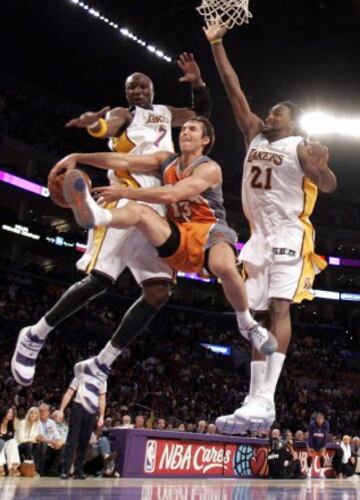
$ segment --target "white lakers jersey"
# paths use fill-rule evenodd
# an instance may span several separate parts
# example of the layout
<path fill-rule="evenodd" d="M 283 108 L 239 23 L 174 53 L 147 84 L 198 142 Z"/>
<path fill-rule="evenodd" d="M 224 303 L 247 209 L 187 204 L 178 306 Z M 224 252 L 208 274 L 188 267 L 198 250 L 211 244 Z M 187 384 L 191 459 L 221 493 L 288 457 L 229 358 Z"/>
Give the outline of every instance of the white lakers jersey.
<path fill-rule="evenodd" d="M 171 127 L 172 116 L 170 111 L 167 106 L 161 105 L 153 105 L 152 109 L 146 109 L 139 107 L 135 107 L 135 109 L 132 122 L 119 137 L 112 137 L 109 142 L 109 147 L 114 151 L 136 155 L 151 154 L 160 151 L 174 151 L 172 139 L 172 125 Z M 160 175 L 158 178 L 155 173 L 147 174 L 138 174 L 132 173 L 131 177 L 136 181 L 139 186 L 144 187 L 158 186 L 161 184 Z M 111 182 L 117 182 L 119 178 L 128 178 L 129 173 L 119 171 L 113 172 L 109 172 L 109 178 Z"/>
<path fill-rule="evenodd" d="M 242 199 L 244 212 L 251 226 L 251 237 L 242 250 L 240 259 L 251 262 L 256 265 L 261 265 L 264 261 L 291 260 L 314 252 L 313 238 L 314 234 L 309 218 L 313 210 L 317 196 L 317 186 L 306 178 L 300 164 L 297 153 L 297 148 L 303 139 L 299 136 L 291 136 L 271 143 L 260 133 L 251 142 L 244 164 L 242 187 Z"/>

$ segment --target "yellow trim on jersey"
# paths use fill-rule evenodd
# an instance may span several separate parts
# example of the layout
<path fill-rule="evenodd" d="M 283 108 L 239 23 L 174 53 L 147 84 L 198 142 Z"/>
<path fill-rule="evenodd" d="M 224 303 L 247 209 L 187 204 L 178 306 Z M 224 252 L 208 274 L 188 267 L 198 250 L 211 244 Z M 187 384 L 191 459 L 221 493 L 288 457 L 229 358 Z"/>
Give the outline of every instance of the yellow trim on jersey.
<path fill-rule="evenodd" d="M 100 253 L 108 228 L 104 226 L 99 226 L 94 229 L 94 237 L 92 254 L 88 264 L 86 267 L 85 272 L 89 274 L 95 267 L 97 262 L 98 257 Z M 116 200 L 115 202 L 111 202 L 107 204 L 104 204 L 103 208 L 110 209 L 115 208 L 117 204 Z"/>
<path fill-rule="evenodd" d="M 120 179 L 122 184 L 124 184 L 128 187 L 138 188 L 141 187 L 140 185 L 136 180 L 130 173 L 129 171 L 125 169 L 118 168 L 114 170 L 116 176 Z"/>
<path fill-rule="evenodd" d="M 118 137 L 111 137 L 111 140 L 112 148 L 114 152 L 123 153 L 129 153 L 136 145 L 128 136 L 126 131 L 125 131 Z"/>
<path fill-rule="evenodd" d="M 98 121 L 99 127 L 100 125 L 100 130 L 96 131 L 92 130 L 91 128 L 87 127 L 87 131 L 92 137 L 99 138 L 103 138 L 107 135 L 108 131 L 108 125 L 106 121 L 102 118 L 101 117 Z"/>
<path fill-rule="evenodd" d="M 304 176 L 303 184 L 304 198 L 304 204 L 303 211 L 299 218 L 300 221 L 304 229 L 304 233 L 301 254 L 303 258 L 303 264 L 297 288 L 292 302 L 298 303 L 302 302 L 304 299 L 313 300 L 314 296 L 312 289 L 316 273 L 324 270 L 327 266 L 327 262 L 314 252 L 314 229 L 309 219 L 309 217 L 313 211 L 317 199 L 318 189 L 316 185 L 311 180 Z"/>

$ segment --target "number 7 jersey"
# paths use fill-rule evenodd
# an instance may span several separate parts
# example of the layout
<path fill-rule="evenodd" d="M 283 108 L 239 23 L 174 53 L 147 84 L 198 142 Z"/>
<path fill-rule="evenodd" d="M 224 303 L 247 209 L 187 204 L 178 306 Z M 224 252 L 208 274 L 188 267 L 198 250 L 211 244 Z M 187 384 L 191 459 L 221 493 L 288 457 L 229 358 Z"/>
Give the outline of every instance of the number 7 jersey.
<path fill-rule="evenodd" d="M 242 200 L 244 212 L 250 224 L 251 230 L 251 237 L 242 250 L 240 259 L 251 262 L 255 265 L 261 265 L 266 261 L 287 261 L 310 254 L 314 255 L 314 230 L 309 218 L 314 208 L 317 197 L 317 186 L 305 176 L 298 158 L 297 147 L 304 139 L 299 136 L 291 136 L 270 143 L 263 134 L 259 134 L 252 141 L 245 159 L 244 164 L 242 187 Z"/>

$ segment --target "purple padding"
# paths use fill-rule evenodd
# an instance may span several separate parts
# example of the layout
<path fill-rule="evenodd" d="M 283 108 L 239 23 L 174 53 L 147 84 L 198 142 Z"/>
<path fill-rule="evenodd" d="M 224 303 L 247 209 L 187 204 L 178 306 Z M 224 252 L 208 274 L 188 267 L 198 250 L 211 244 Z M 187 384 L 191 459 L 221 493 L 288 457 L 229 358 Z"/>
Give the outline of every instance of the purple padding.
<path fill-rule="evenodd" d="M 217 435 L 208 435 L 179 432 L 148 430 L 121 429 L 111 430 L 110 436 L 112 451 L 117 451 L 116 468 L 122 477 L 179 477 L 196 477 L 200 478 L 219 477 L 235 477 L 239 479 L 249 477 L 266 477 L 267 471 L 267 464 L 268 440 Z M 295 453 L 301 461 L 302 469 L 307 470 L 307 454 L 305 442 L 294 442 Z M 337 446 L 327 445 L 325 469 L 327 477 L 331 477 L 333 471 L 331 467 L 331 459 Z M 169 456 L 169 451 L 163 452 L 165 445 L 161 443 L 169 443 L 169 447 L 177 448 L 181 447 L 185 450 L 183 454 L 175 452 L 172 459 L 162 459 L 165 455 Z M 315 460 L 313 470 L 313 477 L 319 477 L 319 465 Z M 181 469 L 175 465 L 180 463 L 179 459 L 182 464 Z M 174 467 L 165 464 L 174 463 Z M 162 448 L 162 455 L 157 454 Z M 159 468 L 160 461 L 163 465 Z M 203 455 L 203 461 L 199 458 Z M 203 449 L 205 453 L 201 455 Z"/>
<path fill-rule="evenodd" d="M 0 171 L 0 181 L 7 183 L 11 185 L 25 190 L 39 195 L 49 197 L 49 195 L 46 188 L 41 185 L 14 175 L 1 170 Z"/>

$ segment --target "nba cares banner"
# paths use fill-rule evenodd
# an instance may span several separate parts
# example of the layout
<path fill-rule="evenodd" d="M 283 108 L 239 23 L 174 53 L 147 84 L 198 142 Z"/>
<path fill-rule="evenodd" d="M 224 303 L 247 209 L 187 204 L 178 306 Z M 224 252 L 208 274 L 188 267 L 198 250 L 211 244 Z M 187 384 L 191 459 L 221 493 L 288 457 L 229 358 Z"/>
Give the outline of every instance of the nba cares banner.
<path fill-rule="evenodd" d="M 207 475 L 211 476 L 222 475 L 230 477 L 249 476 L 255 475 L 262 476 L 267 472 L 266 448 L 256 448 L 252 446 L 221 443 L 183 441 L 168 439 L 148 439 L 146 445 L 144 468 L 145 473 L 151 475 L 192 475 L 196 476 Z"/>

